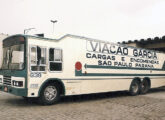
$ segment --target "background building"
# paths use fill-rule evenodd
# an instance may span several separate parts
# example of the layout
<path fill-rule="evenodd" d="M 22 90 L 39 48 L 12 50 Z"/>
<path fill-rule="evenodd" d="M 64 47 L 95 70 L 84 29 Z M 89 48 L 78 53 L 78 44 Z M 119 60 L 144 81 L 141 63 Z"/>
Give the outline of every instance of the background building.
<path fill-rule="evenodd" d="M 0 66 L 1 68 L 2 60 L 2 40 L 8 36 L 8 34 L 6 34 L 0 33 Z"/>
<path fill-rule="evenodd" d="M 118 42 L 120 44 L 124 44 L 130 46 L 136 47 L 139 48 L 143 48 L 147 49 L 156 50 L 163 52 L 165 52 L 165 36 L 161 37 L 150 38 L 137 40 L 131 41 L 133 40 L 126 41 L 120 42 L 122 43 Z"/>

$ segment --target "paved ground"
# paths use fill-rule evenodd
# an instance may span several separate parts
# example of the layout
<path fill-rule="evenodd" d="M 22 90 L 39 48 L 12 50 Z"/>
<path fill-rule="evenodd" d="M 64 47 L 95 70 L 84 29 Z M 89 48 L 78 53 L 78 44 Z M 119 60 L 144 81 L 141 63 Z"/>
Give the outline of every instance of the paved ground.
<path fill-rule="evenodd" d="M 31 102 L 29 101 L 25 101 L 23 98 L 0 92 L 0 120 L 33 120 L 31 119 L 40 120 L 165 120 L 165 89 L 163 88 L 159 89 L 151 90 L 151 92 L 145 95 L 135 96 L 134 97 L 130 96 L 125 92 L 120 92 L 101 94 L 93 95 L 89 95 L 66 97 L 62 98 L 61 102 L 58 104 L 50 106 L 42 106 L 38 105 L 35 101 Z"/>

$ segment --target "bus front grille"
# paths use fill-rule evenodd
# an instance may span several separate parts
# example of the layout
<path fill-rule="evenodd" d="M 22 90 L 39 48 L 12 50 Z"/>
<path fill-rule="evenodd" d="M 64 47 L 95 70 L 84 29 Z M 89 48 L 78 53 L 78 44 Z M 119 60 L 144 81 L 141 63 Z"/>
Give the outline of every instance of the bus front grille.
<path fill-rule="evenodd" d="M 11 86 L 11 76 L 4 76 L 3 79 L 3 83 L 4 85 L 8 85 Z"/>

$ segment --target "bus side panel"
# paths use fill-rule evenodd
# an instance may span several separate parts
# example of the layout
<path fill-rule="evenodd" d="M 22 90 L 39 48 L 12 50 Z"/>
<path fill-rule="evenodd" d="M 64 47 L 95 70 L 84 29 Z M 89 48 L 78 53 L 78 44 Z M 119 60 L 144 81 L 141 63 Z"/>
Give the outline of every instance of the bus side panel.
<path fill-rule="evenodd" d="M 151 88 L 153 88 L 165 86 L 165 78 L 161 78 L 157 77 L 159 78 L 153 78 L 149 79 L 151 80 Z"/>
<path fill-rule="evenodd" d="M 129 90 L 129 89 L 132 79 L 117 79 L 112 78 L 112 79 L 103 80 L 105 79 L 96 80 L 83 80 L 82 83 L 82 87 L 81 89 L 82 93 L 81 91 L 82 94 L 93 93 L 107 92 L 112 91 L 118 91 Z"/>
<path fill-rule="evenodd" d="M 129 90 L 130 85 L 132 80 L 136 77 L 140 77 L 142 79 L 147 76 L 153 74 L 164 74 L 164 71 L 155 71 L 147 70 L 143 69 L 142 71 L 140 67 L 136 69 L 131 69 L 136 67 L 133 66 L 132 68 L 123 66 L 104 65 L 100 65 L 98 64 L 98 60 L 100 60 L 104 61 L 104 58 L 97 58 L 93 57 L 87 58 L 87 53 L 90 53 L 91 55 L 95 55 L 97 56 L 98 54 L 102 55 L 111 56 L 109 57 L 115 56 L 116 60 L 110 60 L 113 62 L 120 62 L 122 57 L 124 57 L 126 62 L 130 62 L 130 56 L 118 55 L 99 53 L 92 51 L 87 51 L 87 40 L 76 38 L 75 38 L 68 37 L 64 39 L 56 42 L 55 40 L 54 42 L 39 40 L 33 40 L 28 44 L 33 45 L 37 45 L 42 46 L 47 48 L 47 62 L 46 71 L 41 73 L 43 75 L 39 78 L 34 78 L 30 77 L 31 72 L 30 71 L 30 67 L 29 65 L 29 70 L 28 77 L 29 75 L 28 84 L 28 95 L 31 96 L 31 93 L 35 92 L 35 96 L 38 96 L 38 92 L 41 86 L 47 79 L 52 78 L 57 78 L 63 81 L 65 88 L 65 95 L 70 95 L 85 94 L 92 93 L 105 92 L 114 91 Z M 49 70 L 48 56 L 49 52 L 48 53 L 49 48 L 61 48 L 63 52 L 63 70 L 59 72 L 53 72 Z M 151 87 L 157 87 L 165 85 L 164 80 L 162 79 L 157 80 L 153 79 L 151 81 Z M 158 53 L 158 59 L 160 63 L 159 64 L 155 64 L 156 68 L 161 69 L 163 65 L 165 59 L 164 54 L 162 54 Z M 81 62 L 82 66 L 82 70 L 78 71 L 78 75 L 75 71 L 75 63 L 77 62 Z M 93 43 L 92 49 L 95 49 L 99 44 L 95 43 Z M 32 88 L 32 84 L 38 84 L 38 88 Z M 128 48 L 128 50 L 132 53 L 134 48 Z M 121 67 L 125 67 L 125 69 L 120 69 Z M 90 46 L 90 42 L 88 42 L 89 47 Z M 86 67 L 88 64 L 88 68 Z M 116 77 L 116 79 L 113 78 Z"/>

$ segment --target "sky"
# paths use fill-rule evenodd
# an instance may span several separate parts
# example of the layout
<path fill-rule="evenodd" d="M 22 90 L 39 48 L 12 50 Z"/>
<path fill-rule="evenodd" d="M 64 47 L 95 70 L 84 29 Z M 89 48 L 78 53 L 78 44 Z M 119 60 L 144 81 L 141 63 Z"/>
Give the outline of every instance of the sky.
<path fill-rule="evenodd" d="M 24 30 L 30 28 L 36 28 L 31 30 L 26 34 L 32 34 L 45 33 L 46 36 L 51 37 L 59 37 L 66 34 L 72 34 L 102 40 L 113 42 L 118 42 L 146 38 L 152 38 L 157 36 L 161 37 L 165 35 L 165 0 L 0 0 L 0 11 L 1 15 L 0 20 L 0 33 L 3 33 L 11 35 L 14 34 L 23 34 Z M 58 22 L 54 24 L 54 32 L 53 29 L 53 23 L 50 22 L 50 20 L 57 20 Z"/>

